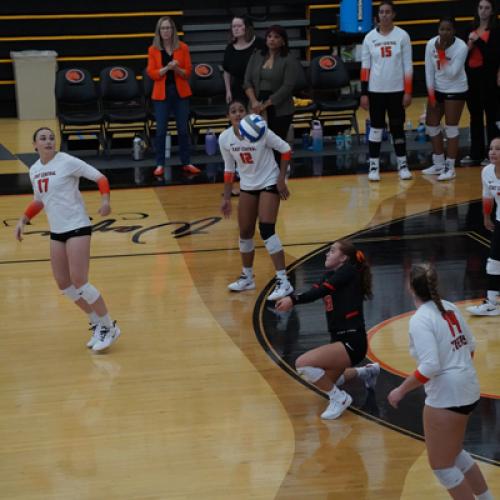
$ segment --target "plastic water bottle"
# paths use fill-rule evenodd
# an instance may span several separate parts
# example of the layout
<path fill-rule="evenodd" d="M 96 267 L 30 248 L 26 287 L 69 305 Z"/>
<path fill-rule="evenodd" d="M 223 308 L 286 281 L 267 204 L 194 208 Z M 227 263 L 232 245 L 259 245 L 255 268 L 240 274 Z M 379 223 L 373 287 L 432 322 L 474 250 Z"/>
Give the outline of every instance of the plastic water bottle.
<path fill-rule="evenodd" d="M 167 131 L 165 138 L 165 158 L 168 159 L 171 157 L 171 136 Z"/>
<path fill-rule="evenodd" d="M 307 150 L 311 145 L 311 137 L 307 132 L 302 135 L 302 149 Z"/>
<path fill-rule="evenodd" d="M 426 142 L 426 128 L 424 123 L 422 122 L 420 122 L 417 128 L 417 132 L 416 137 L 417 142 L 422 143 Z"/>
<path fill-rule="evenodd" d="M 321 152 L 323 149 L 323 132 L 321 124 L 319 120 L 313 120 L 312 123 L 311 133 L 312 141 L 312 150 L 315 152 Z"/>
<path fill-rule="evenodd" d="M 350 129 L 346 129 L 344 133 L 344 147 L 346 151 L 351 150 L 352 148 L 352 137 Z"/>
<path fill-rule="evenodd" d="M 368 144 L 369 139 L 369 135 L 371 126 L 371 123 L 369 119 L 366 119 L 365 124 L 365 139 Z"/>
<path fill-rule="evenodd" d="M 336 137 L 336 148 L 339 152 L 340 151 L 345 149 L 345 140 L 344 135 L 340 132 L 339 131 Z"/>
<path fill-rule="evenodd" d="M 133 160 L 138 161 L 142 160 L 144 159 L 145 147 L 145 142 L 143 138 L 137 135 L 136 135 L 133 140 L 133 149 L 132 154 Z"/>
<path fill-rule="evenodd" d="M 217 150 L 217 139 L 215 133 L 210 129 L 209 128 L 205 136 L 205 151 L 207 155 L 212 156 L 216 154 Z"/>

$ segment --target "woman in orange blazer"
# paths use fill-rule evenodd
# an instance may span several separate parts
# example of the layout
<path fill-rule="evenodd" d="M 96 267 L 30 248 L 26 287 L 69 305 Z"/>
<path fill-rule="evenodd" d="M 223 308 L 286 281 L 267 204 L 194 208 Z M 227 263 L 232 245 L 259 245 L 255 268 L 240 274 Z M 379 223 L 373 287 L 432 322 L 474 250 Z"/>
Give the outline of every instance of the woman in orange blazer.
<path fill-rule="evenodd" d="M 184 170 L 190 173 L 199 173 L 199 169 L 190 164 L 190 146 L 188 122 L 189 116 L 189 98 L 192 94 L 189 82 L 192 66 L 190 54 L 188 46 L 179 40 L 175 23 L 169 16 L 164 16 L 158 20 L 152 45 L 148 48 L 148 59 L 147 72 L 154 82 L 152 98 L 157 126 L 155 145 L 156 167 L 154 174 L 163 177 L 165 157 L 165 137 L 167 130 L 169 117 L 173 112 L 175 116 L 178 136 L 180 158 Z"/>

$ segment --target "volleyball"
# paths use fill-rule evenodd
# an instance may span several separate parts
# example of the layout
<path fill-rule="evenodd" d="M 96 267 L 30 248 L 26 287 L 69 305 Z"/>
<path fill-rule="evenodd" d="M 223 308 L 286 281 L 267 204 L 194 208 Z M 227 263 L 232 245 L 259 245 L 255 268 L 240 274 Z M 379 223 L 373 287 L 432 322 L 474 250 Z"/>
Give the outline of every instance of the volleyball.
<path fill-rule="evenodd" d="M 259 115 L 255 114 L 251 114 L 244 117 L 240 122 L 239 129 L 242 136 L 246 139 L 252 142 L 256 142 L 261 139 L 264 135 L 266 131 L 267 127 L 266 121 Z"/>

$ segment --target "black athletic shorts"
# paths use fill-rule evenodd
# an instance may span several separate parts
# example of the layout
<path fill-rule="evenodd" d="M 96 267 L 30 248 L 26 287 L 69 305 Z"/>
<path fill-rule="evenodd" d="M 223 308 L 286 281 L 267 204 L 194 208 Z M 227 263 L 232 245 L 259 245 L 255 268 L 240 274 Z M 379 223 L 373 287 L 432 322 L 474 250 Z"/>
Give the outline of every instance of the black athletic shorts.
<path fill-rule="evenodd" d="M 351 360 L 351 365 L 354 366 L 360 363 L 366 356 L 368 345 L 366 332 L 364 328 L 362 329 L 353 329 L 341 330 L 334 332 L 330 332 L 331 340 L 332 343 L 337 342 L 342 342 L 344 345 Z"/>
<path fill-rule="evenodd" d="M 447 100 L 458 101 L 465 101 L 467 97 L 467 92 L 457 93 L 443 93 L 439 91 L 435 90 L 435 97 L 437 102 L 442 103 Z"/>
<path fill-rule="evenodd" d="M 479 403 L 480 400 L 477 400 L 477 401 L 471 404 L 463 406 L 444 408 L 447 409 L 447 410 L 466 415 L 469 415 L 476 407 Z"/>
<path fill-rule="evenodd" d="M 265 192 L 274 193 L 279 195 L 278 188 L 277 190 L 277 185 L 269 185 L 271 186 L 266 186 L 265 188 L 258 190 L 250 190 L 240 189 L 240 192 L 242 192 L 250 194 L 254 196 L 259 196 L 261 192 Z"/>
<path fill-rule="evenodd" d="M 382 129 L 386 127 L 386 112 L 388 116 L 390 123 L 396 123 L 403 127 L 405 122 L 405 110 L 402 103 L 404 94 L 404 92 L 390 92 L 386 93 L 376 92 L 369 92 L 369 105 L 370 123 L 371 127 Z"/>
<path fill-rule="evenodd" d="M 492 235 L 491 241 L 490 252 L 489 256 L 491 259 L 500 261 L 500 222 L 496 220 L 494 222 L 494 231 Z"/>
<path fill-rule="evenodd" d="M 72 238 L 82 236 L 86 236 L 91 235 L 92 231 L 91 226 L 84 227 L 69 231 L 62 233 L 56 233 L 50 232 L 50 239 L 56 241 L 65 242 Z"/>

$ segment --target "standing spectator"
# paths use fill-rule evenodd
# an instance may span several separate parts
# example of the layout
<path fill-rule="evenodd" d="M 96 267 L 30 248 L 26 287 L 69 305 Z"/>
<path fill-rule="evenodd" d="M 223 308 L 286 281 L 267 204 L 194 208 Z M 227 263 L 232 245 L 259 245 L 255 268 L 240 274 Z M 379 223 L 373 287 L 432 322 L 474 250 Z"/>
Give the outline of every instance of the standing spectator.
<path fill-rule="evenodd" d="M 465 103 L 467 92 L 467 79 L 464 66 L 467 55 L 467 46 L 463 41 L 455 36 L 455 22 L 453 18 L 444 17 L 440 20 L 438 35 L 427 42 L 425 54 L 425 69 L 428 100 L 426 115 L 426 126 L 427 134 L 431 137 L 433 152 L 433 165 L 421 172 L 425 175 L 438 175 L 438 180 L 443 181 L 455 178 L 455 164 L 458 152 L 459 138 L 459 130 L 458 125 Z M 444 114 L 445 120 L 445 128 L 447 139 L 447 157 L 445 161 L 443 136 L 440 123 Z"/>
<path fill-rule="evenodd" d="M 55 151 L 55 133 L 47 127 L 41 127 L 33 134 L 33 144 L 39 158 L 30 169 L 29 173 L 35 198 L 28 206 L 16 225 L 15 234 L 17 240 L 21 241 L 25 225 L 43 209 L 45 209 L 50 229 L 50 260 L 54 278 L 61 292 L 88 315 L 92 335 L 86 346 L 96 352 L 105 350 L 119 338 L 121 332 L 115 321 L 110 318 L 107 307 L 99 290 L 88 281 L 89 264 L 90 260 L 91 224 L 78 186 L 81 176 L 97 183 L 101 196 L 100 215 L 105 216 L 111 212 L 109 184 L 107 178 L 92 166 L 79 159 L 65 153 Z"/>
<path fill-rule="evenodd" d="M 405 379 L 403 383 L 389 393 L 388 401 L 395 409 L 407 393 L 424 385 L 426 397 L 423 412 L 423 427 L 429 463 L 433 473 L 452 498 L 493 500 L 485 480 L 476 462 L 463 448 L 464 435 L 470 415 L 479 402 L 480 394 L 478 379 L 472 360 L 475 344 L 471 331 L 455 305 L 441 299 L 437 289 L 437 274 L 433 267 L 426 263 L 413 266 L 410 275 L 410 290 L 417 308 L 409 323 L 410 353 L 417 361 L 417 369 Z"/>
<path fill-rule="evenodd" d="M 500 308 L 497 303 L 497 299 L 500 293 L 500 137 L 496 137 L 491 144 L 489 154 L 490 164 L 484 167 L 481 174 L 482 184 L 483 216 L 483 221 L 485 228 L 493 233 L 491 241 L 490 254 L 486 264 L 487 284 L 487 296 L 481 305 L 467 307 L 467 311 L 474 315 L 481 316 L 496 316 L 500 315 Z M 491 216 L 493 209 L 495 203 L 496 205 L 495 222 L 492 221 Z"/>
<path fill-rule="evenodd" d="M 245 73 L 244 88 L 249 100 L 250 112 L 260 114 L 267 118 L 269 128 L 281 138 L 286 141 L 288 131 L 293 119 L 294 107 L 292 96 L 297 76 L 298 60 L 289 52 L 288 37 L 284 28 L 278 25 L 272 25 L 267 29 L 265 37 L 265 47 L 260 51 L 254 52 L 249 61 Z"/>
<path fill-rule="evenodd" d="M 485 159 L 485 145 L 490 144 L 494 137 L 498 135 L 500 129 L 496 123 L 500 118 L 498 114 L 500 112 L 498 99 L 500 82 L 500 33 L 497 24 L 497 14 L 494 0 L 479 0 L 474 17 L 473 30 L 467 35 L 467 44 L 469 51 L 467 61 L 465 66 L 468 80 L 469 88 L 467 99 L 467 105 L 470 115 L 470 153 L 461 161 L 461 165 L 484 164 L 488 163 Z M 486 116 L 486 144 L 485 135 L 484 116 Z"/>
<path fill-rule="evenodd" d="M 226 102 L 229 103 L 234 100 L 242 100 L 246 103 L 248 99 L 243 88 L 245 72 L 249 59 L 255 50 L 264 48 L 265 44 L 263 40 L 255 35 L 254 28 L 251 20 L 248 16 L 237 17 L 232 18 L 229 42 L 225 50 L 223 64 L 226 93 Z"/>
<path fill-rule="evenodd" d="M 405 180 L 411 179 L 412 175 L 408 167 L 406 153 L 406 142 L 404 130 L 405 116 L 405 109 L 411 104 L 412 96 L 412 81 L 413 75 L 411 42 L 407 32 L 398 27 L 394 26 L 395 10 L 393 2 L 389 0 L 384 0 L 379 4 L 378 15 L 378 26 L 365 36 L 362 47 L 362 62 L 361 71 L 362 93 L 360 104 L 363 109 L 368 110 L 370 115 L 369 150 L 369 167 L 368 180 L 373 181 L 380 181 L 380 153 L 383 130 L 386 125 L 385 117 L 387 112 L 397 160 L 397 165 L 400 179 Z"/>
<path fill-rule="evenodd" d="M 191 57 L 188 46 L 179 40 L 175 23 L 169 16 L 164 16 L 158 20 L 152 45 L 148 48 L 148 58 L 147 73 L 154 81 L 152 98 L 157 127 L 155 142 L 156 168 L 153 174 L 163 177 L 165 157 L 165 137 L 168 127 L 168 122 L 171 112 L 175 114 L 179 146 L 179 152 L 183 170 L 189 173 L 200 173 L 199 169 L 190 163 L 190 143 L 188 122 L 189 118 L 189 98 L 192 94 L 189 81 L 192 69 Z"/>

